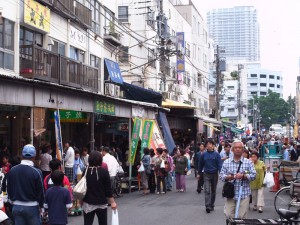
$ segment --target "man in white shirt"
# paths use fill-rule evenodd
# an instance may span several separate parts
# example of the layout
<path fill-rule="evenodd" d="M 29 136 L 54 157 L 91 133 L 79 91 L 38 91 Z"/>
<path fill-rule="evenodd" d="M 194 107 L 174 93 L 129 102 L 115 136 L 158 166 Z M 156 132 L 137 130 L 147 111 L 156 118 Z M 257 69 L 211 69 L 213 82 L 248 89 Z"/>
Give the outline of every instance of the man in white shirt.
<path fill-rule="evenodd" d="M 107 164 L 108 168 L 109 175 L 110 175 L 112 189 L 114 192 L 115 188 L 115 176 L 116 176 L 119 169 L 119 164 L 115 157 L 109 154 L 109 149 L 108 147 L 104 147 L 102 151 L 103 161 L 103 162 Z"/>
<path fill-rule="evenodd" d="M 65 174 L 68 178 L 70 182 L 71 183 L 72 183 L 74 179 L 73 178 L 73 169 L 75 157 L 75 152 L 73 148 L 73 147 L 70 146 L 70 142 L 66 142 L 65 145 L 65 156 L 64 158 Z"/>

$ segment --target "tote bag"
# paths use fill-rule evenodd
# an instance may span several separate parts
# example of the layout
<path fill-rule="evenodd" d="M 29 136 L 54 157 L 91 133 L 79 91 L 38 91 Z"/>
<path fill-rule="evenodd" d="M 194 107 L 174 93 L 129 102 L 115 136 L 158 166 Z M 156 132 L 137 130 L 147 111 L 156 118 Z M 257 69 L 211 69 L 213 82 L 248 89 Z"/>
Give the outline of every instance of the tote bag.
<path fill-rule="evenodd" d="M 119 225 L 119 220 L 118 213 L 117 209 L 113 210 L 112 211 L 112 221 L 111 225 Z"/>
<path fill-rule="evenodd" d="M 84 175 L 76 185 L 73 190 L 73 195 L 75 199 L 79 200 L 83 200 L 83 199 L 85 196 L 87 191 L 86 176 L 88 169 L 89 168 L 87 168 Z"/>

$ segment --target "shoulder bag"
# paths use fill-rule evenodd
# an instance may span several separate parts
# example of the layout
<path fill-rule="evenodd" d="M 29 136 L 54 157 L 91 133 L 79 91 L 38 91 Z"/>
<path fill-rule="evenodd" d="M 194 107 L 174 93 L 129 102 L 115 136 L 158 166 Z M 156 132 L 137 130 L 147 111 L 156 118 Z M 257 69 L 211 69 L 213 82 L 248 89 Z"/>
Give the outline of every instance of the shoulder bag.
<path fill-rule="evenodd" d="M 88 169 L 89 168 L 87 168 L 84 175 L 80 180 L 75 186 L 73 190 L 73 193 L 74 199 L 81 200 L 85 197 L 87 191 L 86 176 Z"/>
<path fill-rule="evenodd" d="M 230 199 L 234 198 L 235 190 L 234 185 L 236 180 L 235 178 L 233 182 L 228 181 L 227 180 L 223 186 L 222 192 L 222 196 Z M 241 161 L 240 161 L 237 171 L 238 174 L 242 163 Z"/>

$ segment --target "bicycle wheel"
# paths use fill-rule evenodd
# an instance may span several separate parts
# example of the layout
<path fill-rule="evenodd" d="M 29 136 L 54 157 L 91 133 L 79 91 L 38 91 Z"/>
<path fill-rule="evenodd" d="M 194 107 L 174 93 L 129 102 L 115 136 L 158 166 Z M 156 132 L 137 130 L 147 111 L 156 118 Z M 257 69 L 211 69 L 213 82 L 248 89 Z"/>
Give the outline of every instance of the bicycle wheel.
<path fill-rule="evenodd" d="M 119 176 L 117 174 L 115 182 L 115 193 L 117 197 L 120 197 L 122 193 L 122 191 L 121 180 Z"/>
<path fill-rule="evenodd" d="M 277 214 L 281 215 L 278 212 L 279 209 L 293 210 L 297 210 L 296 211 L 300 208 L 300 203 L 299 199 L 290 195 L 290 187 L 285 187 L 281 189 L 276 193 L 274 201 L 274 206 L 277 213 Z"/>

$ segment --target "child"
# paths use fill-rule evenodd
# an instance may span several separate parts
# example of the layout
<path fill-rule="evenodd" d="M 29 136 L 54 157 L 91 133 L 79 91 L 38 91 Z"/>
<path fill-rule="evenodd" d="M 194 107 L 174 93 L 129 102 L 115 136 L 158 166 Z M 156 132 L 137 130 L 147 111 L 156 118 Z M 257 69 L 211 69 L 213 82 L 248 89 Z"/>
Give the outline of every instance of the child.
<path fill-rule="evenodd" d="M 80 157 L 80 153 L 79 150 L 75 150 L 75 157 L 73 169 L 73 178 L 75 182 L 77 182 L 81 179 L 81 175 L 78 174 L 83 174 L 82 173 L 82 171 L 83 171 L 85 167 L 83 163 L 83 162 Z M 77 170 L 80 168 L 80 171 Z M 79 177 L 77 176 L 78 175 L 79 175 Z M 81 171 L 81 173 L 79 172 Z"/>
<path fill-rule="evenodd" d="M 2 163 L 2 171 L 5 175 L 6 174 L 10 171 L 11 165 L 8 161 L 8 156 L 3 156 Z"/>
<path fill-rule="evenodd" d="M 63 172 L 59 170 L 56 170 L 51 173 L 51 179 L 54 185 L 54 187 L 49 188 L 46 193 L 45 198 L 44 208 L 49 210 L 48 211 L 49 223 L 51 225 L 57 224 L 61 225 L 65 225 L 68 223 L 67 218 L 68 217 L 67 210 L 68 209 L 72 207 L 72 204 L 69 192 L 66 188 L 62 187 L 61 187 L 63 182 L 64 176 Z"/>

